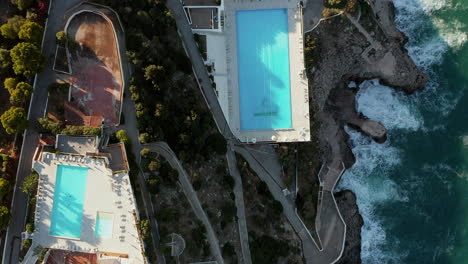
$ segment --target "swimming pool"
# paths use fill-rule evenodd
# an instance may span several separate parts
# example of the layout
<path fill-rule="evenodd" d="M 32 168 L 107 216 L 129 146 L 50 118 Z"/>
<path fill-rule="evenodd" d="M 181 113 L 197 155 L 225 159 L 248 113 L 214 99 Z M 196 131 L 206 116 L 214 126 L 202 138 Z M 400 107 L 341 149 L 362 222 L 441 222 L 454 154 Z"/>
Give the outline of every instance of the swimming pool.
<path fill-rule="evenodd" d="M 65 165 L 58 165 L 57 169 L 53 200 L 52 216 L 51 219 L 50 235 L 63 237 L 76 238 L 80 238 L 83 214 L 83 209 L 88 171 L 88 168 Z"/>
<path fill-rule="evenodd" d="M 96 217 L 95 236 L 97 237 L 106 238 L 110 238 L 112 237 L 113 219 L 113 215 L 112 213 L 98 212 Z"/>
<path fill-rule="evenodd" d="M 241 130 L 258 130 L 287 129 L 292 127 L 291 108 L 290 81 L 288 24 L 288 18 L 287 9 L 269 9 L 265 10 L 242 10 L 236 12 L 237 38 L 238 77 L 239 89 L 240 123 Z"/>

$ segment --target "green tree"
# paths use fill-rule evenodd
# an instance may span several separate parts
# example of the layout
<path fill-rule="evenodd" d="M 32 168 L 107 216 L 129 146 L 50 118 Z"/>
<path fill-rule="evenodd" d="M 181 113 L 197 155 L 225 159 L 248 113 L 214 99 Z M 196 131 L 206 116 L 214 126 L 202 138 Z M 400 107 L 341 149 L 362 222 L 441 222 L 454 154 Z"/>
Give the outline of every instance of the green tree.
<path fill-rule="evenodd" d="M 27 102 L 30 98 L 33 90 L 31 85 L 27 83 L 23 82 L 21 82 L 16 85 L 16 88 L 10 91 L 10 102 L 13 104 L 19 104 Z"/>
<path fill-rule="evenodd" d="M 60 31 L 56 33 L 56 38 L 57 44 L 62 45 L 60 46 L 65 46 L 68 39 L 68 38 L 67 34 L 63 31 Z"/>
<path fill-rule="evenodd" d="M 144 158 L 147 158 L 151 152 L 150 149 L 146 148 L 144 148 L 140 151 L 140 155 Z"/>
<path fill-rule="evenodd" d="M 0 48 L 0 76 L 1 76 L 7 73 L 11 66 L 11 59 L 9 51 L 6 49 Z"/>
<path fill-rule="evenodd" d="M 17 15 L 13 17 L 8 19 L 7 23 L 3 24 L 0 28 L 0 31 L 3 37 L 9 39 L 15 39 L 18 37 L 18 33 L 20 30 L 21 25 L 25 22 L 25 19 L 21 16 Z"/>
<path fill-rule="evenodd" d="M 17 84 L 18 84 L 18 82 L 16 78 L 9 77 L 11 78 L 6 78 L 4 81 L 4 86 L 9 92 L 15 89 Z"/>
<path fill-rule="evenodd" d="M 156 179 L 148 179 L 147 181 L 148 189 L 150 193 L 155 194 L 158 192 L 158 185 L 159 181 Z"/>
<path fill-rule="evenodd" d="M 119 141 L 120 142 L 125 144 L 126 145 L 130 143 L 130 140 L 128 136 L 126 131 L 124 130 L 119 130 L 118 132 L 117 130 L 116 136 Z"/>
<path fill-rule="evenodd" d="M 0 120 L 7 133 L 10 134 L 18 133 L 24 131 L 27 127 L 28 123 L 27 119 L 27 115 L 26 111 L 22 108 L 13 106 L 13 107 L 6 111 L 0 116 Z"/>
<path fill-rule="evenodd" d="M 139 140 L 141 144 L 145 144 L 149 142 L 150 138 L 149 134 L 145 132 L 146 133 L 141 133 L 139 136 Z"/>
<path fill-rule="evenodd" d="M 20 30 L 18 33 L 19 38 L 37 45 L 40 46 L 43 33 L 43 29 L 44 30 L 42 26 L 35 22 L 30 21 L 26 21 L 22 26 L 21 24 Z"/>
<path fill-rule="evenodd" d="M 37 172 L 33 171 L 32 173 L 25 178 L 21 186 L 21 190 L 25 193 L 31 195 L 35 190 L 37 186 L 38 182 L 39 176 Z"/>
<path fill-rule="evenodd" d="M 10 50 L 10 54 L 13 64 L 13 69 L 16 74 L 22 74 L 28 77 L 32 77 L 36 73 L 41 71 L 43 67 L 45 60 L 44 56 L 41 53 L 40 49 L 35 45 L 31 43 L 23 42 L 18 44 Z"/>
<path fill-rule="evenodd" d="M 142 240 L 146 240 L 150 238 L 151 228 L 150 223 L 149 221 L 145 219 L 146 220 L 141 220 L 138 225 L 141 236 L 144 239 Z"/>
<path fill-rule="evenodd" d="M 152 172 L 154 172 L 160 169 L 161 167 L 161 163 L 155 160 L 151 161 L 148 165 L 148 169 Z"/>
<path fill-rule="evenodd" d="M 10 219 L 11 215 L 9 209 L 5 206 L 0 206 L 0 230 L 6 230 L 9 224 Z"/>
<path fill-rule="evenodd" d="M 145 68 L 145 79 L 150 81 L 154 84 L 153 85 L 157 86 L 159 81 L 162 80 L 166 79 L 164 67 L 162 66 L 150 65 Z"/>
<path fill-rule="evenodd" d="M 17 5 L 18 9 L 22 11 L 25 10 L 30 7 L 33 2 L 33 0 L 11 0 L 12 3 L 16 5 Z"/>
<path fill-rule="evenodd" d="M 7 180 L 3 178 L 0 178 L 0 199 L 1 201 L 10 190 L 10 182 Z"/>

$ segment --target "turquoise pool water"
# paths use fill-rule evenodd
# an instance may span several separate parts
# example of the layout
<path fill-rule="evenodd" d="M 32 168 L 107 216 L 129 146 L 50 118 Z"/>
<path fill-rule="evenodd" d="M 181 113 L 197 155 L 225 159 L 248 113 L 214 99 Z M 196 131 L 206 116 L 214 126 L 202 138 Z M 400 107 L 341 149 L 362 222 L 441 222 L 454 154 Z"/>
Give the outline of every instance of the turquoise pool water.
<path fill-rule="evenodd" d="M 288 25 L 287 9 L 269 9 L 267 10 L 244 10 L 236 12 L 238 73 L 240 110 L 240 120 L 241 130 L 257 130 L 286 129 L 292 127 L 291 114 L 290 77 L 289 58 Z"/>
<path fill-rule="evenodd" d="M 83 209 L 88 171 L 88 168 L 64 165 L 58 165 L 56 176 L 56 180 L 54 192 L 54 196 L 51 221 L 50 234 L 54 236 L 57 236 L 73 238 L 80 238 L 83 214 Z"/>
<path fill-rule="evenodd" d="M 96 219 L 95 236 L 97 237 L 106 238 L 110 238 L 112 237 L 113 219 L 113 214 L 111 213 L 98 212 L 97 215 Z"/>

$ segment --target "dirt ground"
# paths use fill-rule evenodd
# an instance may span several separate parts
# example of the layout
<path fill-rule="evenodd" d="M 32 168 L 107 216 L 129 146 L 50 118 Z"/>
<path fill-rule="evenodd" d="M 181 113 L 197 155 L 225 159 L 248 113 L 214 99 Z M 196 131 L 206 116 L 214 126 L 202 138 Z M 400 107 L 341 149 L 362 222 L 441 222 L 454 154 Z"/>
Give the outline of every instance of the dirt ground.
<path fill-rule="evenodd" d="M 246 213 L 247 226 L 249 231 L 249 244 L 253 263 L 259 262 L 266 263 L 260 255 L 267 254 L 269 258 L 274 255 L 272 251 L 273 250 L 280 250 L 284 252 L 276 252 L 276 260 L 270 258 L 271 264 L 300 264 L 304 262 L 301 256 L 301 241 L 282 212 L 282 207 L 280 203 L 274 200 L 265 183 L 248 167 L 248 163 L 239 155 L 237 155 L 238 165 L 242 180 Z M 264 246 L 265 240 L 257 239 L 262 237 L 269 241 L 274 241 L 277 246 L 276 249 L 269 248 Z M 256 243 L 252 242 L 255 240 L 259 241 Z M 279 203 L 280 209 L 277 207 Z"/>
<path fill-rule="evenodd" d="M 123 84 L 117 43 L 112 24 L 99 15 L 92 13 L 81 13 L 73 18 L 68 28 L 68 33 L 81 47 L 71 51 L 72 59 L 71 63 L 72 67 L 72 74 L 68 81 L 72 84 L 72 101 L 85 115 L 92 116 L 102 116 L 106 124 L 114 125 L 119 123 L 119 117 L 121 101 L 122 87 Z"/>
<path fill-rule="evenodd" d="M 241 251 L 238 230 L 238 224 L 236 220 L 236 211 L 231 211 L 235 213 L 233 218 L 229 218 L 228 208 L 236 210 L 234 198 L 233 187 L 234 179 L 228 175 L 226 161 L 224 156 L 215 156 L 205 163 L 198 169 L 191 172 L 191 176 L 192 183 L 202 204 L 203 208 L 207 214 L 215 231 L 223 253 L 223 258 L 226 264 L 234 263 L 238 263 L 241 258 Z M 233 248 L 235 252 L 229 252 L 228 248 Z"/>

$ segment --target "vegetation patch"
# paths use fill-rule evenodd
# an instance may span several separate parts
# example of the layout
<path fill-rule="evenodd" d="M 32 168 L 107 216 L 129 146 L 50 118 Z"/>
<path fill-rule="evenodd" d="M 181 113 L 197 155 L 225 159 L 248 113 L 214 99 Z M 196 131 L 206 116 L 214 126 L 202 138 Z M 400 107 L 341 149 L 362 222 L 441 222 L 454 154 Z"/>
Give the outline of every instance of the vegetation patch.
<path fill-rule="evenodd" d="M 237 161 L 242 180 L 248 230 L 249 230 L 249 242 L 252 260 L 252 263 L 268 264 L 291 263 L 303 263 L 301 256 L 301 242 L 284 215 L 282 204 L 273 198 L 266 183 L 263 182 L 249 166 L 247 162 L 241 155 L 236 154 Z"/>

